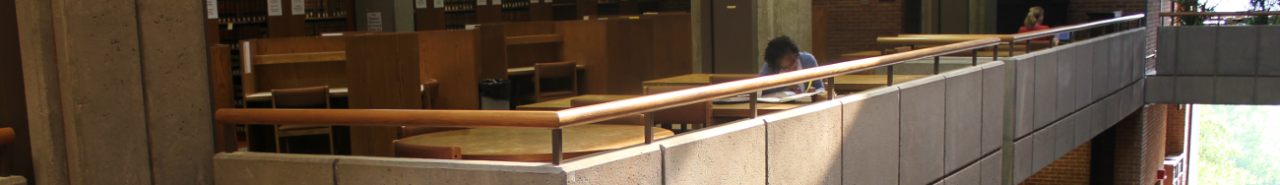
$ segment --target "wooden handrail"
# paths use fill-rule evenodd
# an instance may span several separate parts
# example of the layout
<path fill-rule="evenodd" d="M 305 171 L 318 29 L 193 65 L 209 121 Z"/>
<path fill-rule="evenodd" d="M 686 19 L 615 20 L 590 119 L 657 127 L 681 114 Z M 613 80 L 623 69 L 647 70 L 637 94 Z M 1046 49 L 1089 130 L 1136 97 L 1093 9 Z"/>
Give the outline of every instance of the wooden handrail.
<path fill-rule="evenodd" d="M 1110 19 L 1090 22 L 1048 29 L 1014 34 L 1012 36 L 1012 42 L 1029 40 L 1044 37 L 1051 36 L 1065 32 L 1076 31 L 1109 25 L 1128 21 L 1139 20 L 1145 17 L 1145 14 L 1136 14 L 1127 16 Z"/>
<path fill-rule="evenodd" d="M 418 126 L 451 127 L 516 128 L 556 128 L 560 125 L 554 111 L 514 111 L 470 110 L 434 110 L 412 109 L 262 109 L 224 108 L 217 111 L 215 115 L 217 122 L 224 124 L 279 124 L 302 125 L 340 125 L 363 126 Z"/>
<path fill-rule="evenodd" d="M 1170 16 L 1217 16 L 1240 15 L 1280 15 L 1280 11 L 1270 11 L 1266 12 L 1165 12 L 1159 13 L 1159 16 L 1165 17 Z"/>
<path fill-rule="evenodd" d="M 927 44 L 939 44 L 937 45 L 955 43 L 985 38 L 999 38 L 997 37 L 877 37 L 876 42 L 883 45 L 904 45 Z"/>

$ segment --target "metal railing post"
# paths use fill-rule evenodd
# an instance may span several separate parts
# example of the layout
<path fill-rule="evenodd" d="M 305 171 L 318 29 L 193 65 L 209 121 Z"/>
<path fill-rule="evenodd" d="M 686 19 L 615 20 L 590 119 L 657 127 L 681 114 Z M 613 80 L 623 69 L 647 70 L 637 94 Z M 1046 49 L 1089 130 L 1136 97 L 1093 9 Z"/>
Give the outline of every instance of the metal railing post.
<path fill-rule="evenodd" d="M 552 129 L 552 161 L 553 165 L 558 165 L 562 164 L 564 155 L 563 154 L 563 129 Z"/>
<path fill-rule="evenodd" d="M 971 66 L 976 66 L 977 62 L 978 55 L 979 51 L 978 49 L 974 49 L 972 52 L 972 62 Z"/>
<path fill-rule="evenodd" d="M 652 143 L 654 139 L 654 132 L 653 128 L 655 125 L 655 118 L 654 120 L 655 115 L 654 112 L 648 112 L 644 117 L 645 121 L 644 136 L 645 140 L 645 144 L 652 144 Z"/>
<path fill-rule="evenodd" d="M 755 118 L 758 116 L 757 105 L 758 98 L 760 95 L 761 91 L 756 91 L 758 92 L 751 93 L 749 96 L 749 106 L 750 118 Z"/>
<path fill-rule="evenodd" d="M 894 72 L 894 67 L 893 65 L 889 65 L 888 67 L 887 65 L 887 86 L 890 86 L 894 84 L 893 76 Z"/>
<path fill-rule="evenodd" d="M 934 59 L 933 74 L 939 74 L 940 72 L 940 56 L 935 56 Z"/>
<path fill-rule="evenodd" d="M 824 81 L 827 83 L 824 86 L 827 92 L 827 100 L 832 100 L 836 97 L 835 86 L 835 77 L 831 77 Z"/>

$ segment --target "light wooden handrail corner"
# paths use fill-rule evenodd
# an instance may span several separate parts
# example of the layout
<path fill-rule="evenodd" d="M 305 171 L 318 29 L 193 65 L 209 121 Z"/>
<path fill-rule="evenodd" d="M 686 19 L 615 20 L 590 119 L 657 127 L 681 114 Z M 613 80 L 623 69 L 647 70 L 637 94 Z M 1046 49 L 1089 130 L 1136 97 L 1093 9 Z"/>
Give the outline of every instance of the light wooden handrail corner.
<path fill-rule="evenodd" d="M 1090 22 L 1041 30 L 1021 33 L 1013 34 L 1013 42 L 1019 41 L 1023 41 L 1038 38 L 1050 36 L 1065 32 L 1083 30 L 1102 26 L 1130 21 L 1139 20 L 1145 17 L 1145 14 L 1135 14 L 1111 19 Z"/>

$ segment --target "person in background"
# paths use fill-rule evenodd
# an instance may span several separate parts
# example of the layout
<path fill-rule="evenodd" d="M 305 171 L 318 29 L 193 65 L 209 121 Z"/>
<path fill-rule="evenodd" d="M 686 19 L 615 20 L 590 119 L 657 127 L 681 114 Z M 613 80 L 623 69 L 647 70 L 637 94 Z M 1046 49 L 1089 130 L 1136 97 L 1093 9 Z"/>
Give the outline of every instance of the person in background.
<path fill-rule="evenodd" d="M 761 69 L 758 76 L 765 76 L 793 71 L 808 68 L 817 67 L 818 65 L 814 56 L 806 52 L 801 52 L 792 40 L 787 36 L 780 36 L 769 41 L 765 49 L 764 56 L 765 64 Z M 763 94 L 769 94 L 787 90 L 798 93 L 815 92 L 823 92 L 824 85 L 822 80 L 817 80 L 810 82 L 765 90 Z M 826 95 L 820 94 L 821 98 Z"/>
<path fill-rule="evenodd" d="M 1027 16 L 1024 20 L 1024 26 L 1019 29 L 1018 33 L 1030 32 L 1039 30 L 1050 29 L 1050 26 L 1043 25 L 1044 19 L 1044 8 L 1037 6 L 1031 8 Z M 1049 41 L 1053 37 L 1043 37 L 1039 38 L 1033 39 L 1033 41 Z"/>

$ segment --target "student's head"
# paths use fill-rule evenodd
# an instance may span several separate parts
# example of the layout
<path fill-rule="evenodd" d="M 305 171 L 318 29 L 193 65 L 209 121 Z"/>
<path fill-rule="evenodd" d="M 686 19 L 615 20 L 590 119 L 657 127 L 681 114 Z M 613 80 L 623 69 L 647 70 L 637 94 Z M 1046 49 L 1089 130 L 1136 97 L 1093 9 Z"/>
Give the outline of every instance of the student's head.
<path fill-rule="evenodd" d="M 799 65 L 799 49 L 791 39 L 787 36 L 781 36 L 771 40 L 765 49 L 764 59 L 768 67 L 776 71 L 782 71 L 782 69 L 793 69 L 797 65 Z"/>
<path fill-rule="evenodd" d="M 1044 17 L 1044 9 L 1038 6 L 1036 6 L 1031 8 L 1025 20 L 1024 21 L 1024 26 L 1029 29 L 1035 28 L 1037 26 L 1041 24 L 1042 24 Z"/>

